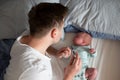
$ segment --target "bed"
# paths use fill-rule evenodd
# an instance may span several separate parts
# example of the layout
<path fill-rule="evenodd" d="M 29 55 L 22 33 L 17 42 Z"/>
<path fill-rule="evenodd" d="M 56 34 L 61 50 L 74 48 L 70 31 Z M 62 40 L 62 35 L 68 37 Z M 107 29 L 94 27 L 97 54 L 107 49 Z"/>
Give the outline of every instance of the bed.
<path fill-rule="evenodd" d="M 120 52 L 119 54 L 120 45 L 120 41 L 118 40 L 109 40 L 93 38 L 92 43 L 92 47 L 96 49 L 97 53 L 97 57 L 94 57 L 96 58 L 90 60 L 90 62 L 89 66 L 92 67 L 96 67 L 98 71 L 98 76 L 97 76 L 96 80 L 119 80 L 120 78 L 120 73 L 119 69 L 120 65 L 119 60 Z M 54 45 L 52 46 L 58 49 L 60 49 L 62 47 L 70 46 L 73 38 L 75 34 L 76 33 L 66 33 L 64 41 L 60 41 L 59 44 Z M 64 59 L 60 60 L 57 59 L 58 62 L 55 63 L 61 66 L 56 68 L 58 68 L 59 71 L 60 69 L 63 70 L 66 65 L 66 63 Z M 54 73 L 58 75 L 59 74 L 59 75 L 63 73 L 61 72 L 62 73 Z M 62 66 L 63 65 L 65 66 Z"/>
<path fill-rule="evenodd" d="M 67 25 L 72 25 L 76 27 L 78 30 L 82 28 L 83 29 L 86 31 L 87 31 L 93 35 L 92 46 L 93 47 L 95 48 L 97 52 L 97 56 L 95 59 L 91 59 L 90 61 L 90 65 L 88 66 L 96 67 L 98 70 L 98 75 L 96 79 L 97 80 L 119 80 L 120 78 L 120 73 L 119 69 L 120 65 L 119 60 L 120 52 L 119 54 L 120 44 L 120 18 L 120 0 L 59 0 L 61 1 L 57 0 L 8 0 L 10 1 L 1 0 L 0 3 L 0 39 L 2 43 L 1 45 L 9 45 L 8 49 L 7 50 L 9 51 L 13 42 L 24 30 L 28 29 L 27 16 L 27 14 L 31 7 L 41 2 L 55 2 L 59 3 L 59 2 L 66 6 L 68 6 L 69 10 L 70 10 L 67 17 L 65 21 L 65 27 L 70 27 Z M 52 60 L 52 66 L 56 66 L 57 70 L 59 70 L 59 74 L 58 71 L 54 71 L 55 69 L 53 68 L 54 73 L 52 73 L 57 75 L 53 77 L 58 80 L 58 76 L 62 78 L 63 74 L 63 70 L 66 64 L 65 64 L 63 59 L 59 60 L 61 59 L 52 58 L 56 60 Z M 75 34 L 76 33 L 65 33 L 63 41 L 62 39 L 58 44 L 54 45 L 53 46 L 58 49 L 64 46 L 70 46 L 72 41 L 71 41 Z M 0 46 L 1 50 L 2 50 L 5 48 L 7 48 L 7 46 Z M 8 57 L 9 52 L 7 52 L 4 50 Z M 3 52 L 0 51 L 0 55 L 3 55 Z M 12 44 L 8 44 L 9 41 Z M 9 7 L 7 6 L 12 5 Z M 3 63 L 6 64 L 6 62 Z M 6 65 L 5 68 L 7 67 Z"/>
<path fill-rule="evenodd" d="M 89 60 L 91 61 L 89 66 L 96 67 L 98 70 L 98 75 L 96 79 L 97 80 L 119 80 L 120 78 L 120 73 L 119 69 L 120 65 L 119 60 L 120 52 L 119 54 L 120 44 L 120 30 L 119 32 L 120 28 L 120 0 L 61 0 L 62 4 L 69 7 L 70 10 L 66 19 L 66 22 L 65 27 L 68 27 L 69 30 L 67 31 L 72 30 L 69 32 L 77 32 L 74 30 L 69 28 L 71 27 L 67 25 L 69 24 L 75 26 L 76 29 L 77 27 L 77 30 L 81 30 L 81 28 L 93 35 L 92 46 L 92 47 L 96 49 L 97 53 L 97 57 L 94 59 Z M 59 44 L 55 45 L 54 46 L 59 49 L 61 45 L 62 46 L 70 46 L 72 41 L 71 41 L 75 33 L 66 33 L 64 41 L 59 42 Z M 62 63 L 60 61 L 60 64 L 64 63 L 66 62 L 62 61 Z M 59 68 L 63 68 L 62 66 Z"/>

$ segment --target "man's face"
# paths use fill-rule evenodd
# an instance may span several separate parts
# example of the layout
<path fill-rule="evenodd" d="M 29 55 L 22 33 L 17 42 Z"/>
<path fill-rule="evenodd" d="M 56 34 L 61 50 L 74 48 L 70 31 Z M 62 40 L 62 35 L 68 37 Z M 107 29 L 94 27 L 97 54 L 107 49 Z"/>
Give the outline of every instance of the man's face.
<path fill-rule="evenodd" d="M 55 43 L 59 42 L 60 38 L 61 39 L 63 31 L 64 25 L 64 23 L 60 23 L 62 24 L 57 28 L 57 35 Z"/>

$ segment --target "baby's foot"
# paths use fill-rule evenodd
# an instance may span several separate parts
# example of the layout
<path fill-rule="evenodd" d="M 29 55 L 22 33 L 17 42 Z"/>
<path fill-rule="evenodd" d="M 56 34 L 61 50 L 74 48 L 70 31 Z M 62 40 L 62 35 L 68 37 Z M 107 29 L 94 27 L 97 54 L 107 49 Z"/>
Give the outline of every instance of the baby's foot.
<path fill-rule="evenodd" d="M 96 76 L 97 76 L 97 72 L 96 68 L 87 68 L 85 73 L 85 77 L 89 80 L 95 80 Z"/>

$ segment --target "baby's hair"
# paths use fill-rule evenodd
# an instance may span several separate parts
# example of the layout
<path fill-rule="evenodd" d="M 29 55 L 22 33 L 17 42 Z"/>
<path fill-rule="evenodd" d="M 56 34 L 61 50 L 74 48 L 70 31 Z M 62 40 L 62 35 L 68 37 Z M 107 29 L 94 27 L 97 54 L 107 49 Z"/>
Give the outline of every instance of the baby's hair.
<path fill-rule="evenodd" d="M 93 37 L 89 32 L 85 32 L 88 34 L 92 37 Z"/>
<path fill-rule="evenodd" d="M 92 36 L 89 32 L 85 31 L 82 31 L 78 33 L 86 33 L 92 37 Z"/>

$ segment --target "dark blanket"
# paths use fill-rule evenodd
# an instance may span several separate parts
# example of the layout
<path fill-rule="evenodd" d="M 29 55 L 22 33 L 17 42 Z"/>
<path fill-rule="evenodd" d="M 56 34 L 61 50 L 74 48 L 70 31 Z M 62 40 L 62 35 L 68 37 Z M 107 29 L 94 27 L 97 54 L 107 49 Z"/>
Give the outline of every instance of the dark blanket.
<path fill-rule="evenodd" d="M 0 40 L 0 80 L 3 80 L 4 75 L 6 71 L 7 66 L 8 68 L 10 57 L 10 51 L 13 44 L 15 40 L 16 39 L 2 39 L 4 40 Z"/>

